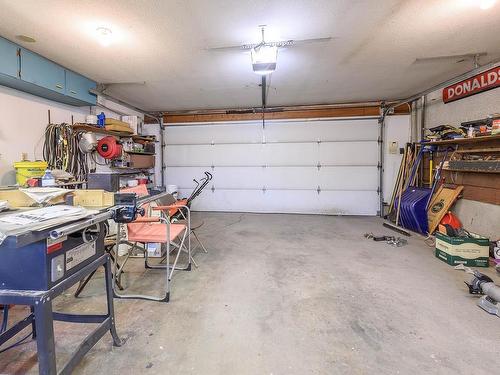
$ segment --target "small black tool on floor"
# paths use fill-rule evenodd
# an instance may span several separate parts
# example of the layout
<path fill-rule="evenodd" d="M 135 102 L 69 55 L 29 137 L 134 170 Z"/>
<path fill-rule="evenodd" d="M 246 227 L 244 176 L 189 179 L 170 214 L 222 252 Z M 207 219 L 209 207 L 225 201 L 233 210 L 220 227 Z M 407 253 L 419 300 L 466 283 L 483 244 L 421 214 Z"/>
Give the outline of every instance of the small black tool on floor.
<path fill-rule="evenodd" d="M 388 244 L 392 245 L 393 246 L 399 247 L 403 246 L 407 244 L 407 240 L 399 237 L 389 236 L 385 235 L 379 236 L 377 236 L 372 233 L 365 233 L 364 237 L 368 239 L 372 239 L 375 241 L 380 242 L 384 241 Z"/>

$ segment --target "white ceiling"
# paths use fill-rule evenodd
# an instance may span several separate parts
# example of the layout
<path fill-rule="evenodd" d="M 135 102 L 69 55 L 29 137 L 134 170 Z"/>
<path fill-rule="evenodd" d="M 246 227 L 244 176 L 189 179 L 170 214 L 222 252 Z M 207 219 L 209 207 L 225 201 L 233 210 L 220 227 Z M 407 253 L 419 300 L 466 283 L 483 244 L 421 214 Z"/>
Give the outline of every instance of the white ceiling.
<path fill-rule="evenodd" d="M 307 45 L 279 51 L 277 71 L 272 75 L 269 93 L 269 106 L 350 102 L 402 98 L 470 69 L 472 62 L 443 61 L 413 65 L 415 58 L 486 51 L 489 55 L 481 59 L 482 64 L 500 58 L 500 1 L 490 10 L 482 10 L 473 4 L 479 0 L 199 0 L 42 0 L 0 0 L 0 35 L 17 42 L 15 35 L 22 34 L 34 37 L 38 42 L 21 44 L 63 65 L 100 82 L 123 84 L 111 85 L 107 92 L 147 110 L 166 110 L 249 107 L 260 105 L 260 77 L 252 73 L 249 55 L 242 52 L 212 52 L 205 48 L 259 42 L 258 24 L 268 24 L 275 37 L 300 39 L 331 36 L 335 38 L 331 42 Z M 115 38 L 111 46 L 104 48 L 98 44 L 94 31 L 99 26 L 110 27 Z"/>

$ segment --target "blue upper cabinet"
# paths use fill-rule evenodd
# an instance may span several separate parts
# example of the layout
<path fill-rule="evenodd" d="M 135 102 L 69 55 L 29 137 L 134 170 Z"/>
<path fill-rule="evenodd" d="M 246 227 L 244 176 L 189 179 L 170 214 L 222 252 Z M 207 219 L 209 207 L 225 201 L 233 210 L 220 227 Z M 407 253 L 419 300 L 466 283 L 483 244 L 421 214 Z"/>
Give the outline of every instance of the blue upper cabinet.
<path fill-rule="evenodd" d="M 96 83 L 83 76 L 66 69 L 59 65 L 6 39 L 0 37 L 0 84 L 35 95 L 67 104 L 78 106 L 96 105 L 97 97 L 89 93 L 89 89 L 96 89 Z"/>
<path fill-rule="evenodd" d="M 19 70 L 19 58 L 18 53 L 19 47 L 15 44 L 5 39 L 0 38 L 0 73 L 12 78 L 18 78 Z"/>
<path fill-rule="evenodd" d="M 20 60 L 21 62 L 21 79 L 26 82 L 57 92 L 64 94 L 65 92 L 65 70 L 64 68 L 41 56 L 23 48 L 21 48 Z"/>
<path fill-rule="evenodd" d="M 96 104 L 96 95 L 89 93 L 89 89 L 96 89 L 96 82 L 93 81 L 81 75 L 68 70 L 66 70 L 66 95 L 85 102 Z"/>

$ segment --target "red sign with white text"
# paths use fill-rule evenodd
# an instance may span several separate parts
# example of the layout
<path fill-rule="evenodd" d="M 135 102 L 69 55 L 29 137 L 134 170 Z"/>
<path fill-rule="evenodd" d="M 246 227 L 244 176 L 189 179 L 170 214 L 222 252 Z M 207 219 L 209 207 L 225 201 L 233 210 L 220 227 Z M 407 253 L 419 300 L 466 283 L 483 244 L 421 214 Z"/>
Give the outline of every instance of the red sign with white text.
<path fill-rule="evenodd" d="M 496 67 L 470 78 L 453 85 L 446 87 L 443 91 L 443 102 L 447 103 L 473 95 L 495 88 L 500 86 L 500 67 Z"/>

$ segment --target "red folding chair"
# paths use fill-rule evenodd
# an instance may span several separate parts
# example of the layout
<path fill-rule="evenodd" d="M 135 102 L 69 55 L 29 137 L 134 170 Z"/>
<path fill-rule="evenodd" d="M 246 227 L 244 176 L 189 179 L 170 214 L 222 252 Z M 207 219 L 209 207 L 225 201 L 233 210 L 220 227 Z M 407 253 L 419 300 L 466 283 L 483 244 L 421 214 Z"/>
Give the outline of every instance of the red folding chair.
<path fill-rule="evenodd" d="M 168 302 L 170 295 L 170 284 L 175 270 L 182 270 L 187 271 L 191 270 L 191 264 L 192 260 L 190 242 L 190 212 L 189 207 L 177 203 L 172 196 L 166 196 L 155 201 L 156 206 L 152 204 L 144 205 L 146 213 L 143 217 L 138 217 L 134 222 L 127 224 L 127 238 L 122 241 L 120 224 L 117 229 L 116 250 L 117 256 L 119 244 L 125 244 L 129 245 L 128 253 L 122 263 L 118 266 L 118 256 L 114 266 L 114 284 L 120 279 L 125 265 L 129 259 L 134 249 L 144 252 L 145 267 L 153 269 L 166 269 L 165 286 L 165 294 L 159 297 L 155 296 L 138 294 L 122 294 L 114 286 L 114 293 L 117 298 L 126 298 L 143 299 L 164 302 Z M 166 245 L 165 255 L 158 265 L 149 264 L 146 246 L 141 246 L 137 244 L 160 243 Z M 139 197 L 148 196 L 146 185 L 138 185 L 137 187 L 127 188 L 119 191 L 125 193 L 136 193 Z M 170 213 L 181 209 L 186 213 L 182 224 L 170 223 Z M 180 254 L 184 251 L 188 254 L 188 261 L 185 267 L 177 267 Z M 170 254 L 177 248 L 177 253 L 174 262 L 170 265 Z M 159 211 L 161 216 L 151 216 L 152 211 Z"/>

